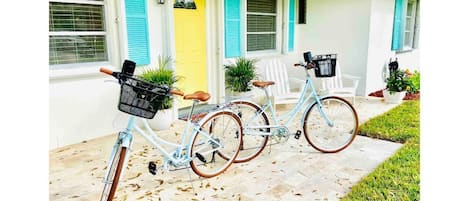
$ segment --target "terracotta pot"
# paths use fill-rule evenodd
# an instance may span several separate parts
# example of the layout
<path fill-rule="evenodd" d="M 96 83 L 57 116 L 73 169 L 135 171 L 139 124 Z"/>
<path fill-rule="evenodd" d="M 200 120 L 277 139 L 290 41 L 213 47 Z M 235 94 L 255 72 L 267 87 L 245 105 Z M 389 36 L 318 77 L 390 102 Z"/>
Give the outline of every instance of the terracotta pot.
<path fill-rule="evenodd" d="M 406 94 L 406 91 L 399 92 L 395 92 L 392 94 L 390 94 L 390 91 L 386 89 L 387 90 L 383 90 L 383 96 L 385 100 L 386 103 L 391 103 L 396 104 L 401 103 Z"/>

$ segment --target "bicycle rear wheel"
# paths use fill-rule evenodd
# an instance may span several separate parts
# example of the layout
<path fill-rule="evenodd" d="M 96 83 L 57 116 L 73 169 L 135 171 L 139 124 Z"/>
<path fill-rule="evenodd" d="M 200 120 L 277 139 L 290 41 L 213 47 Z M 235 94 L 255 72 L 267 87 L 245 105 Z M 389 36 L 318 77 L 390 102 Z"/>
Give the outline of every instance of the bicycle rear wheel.
<path fill-rule="evenodd" d="M 119 147 L 118 146 L 117 151 L 111 160 L 112 160 L 109 170 L 109 171 L 105 178 L 104 183 L 105 183 L 103 191 L 101 197 L 100 201 L 112 201 L 119 182 L 120 177 L 125 160 L 126 152 L 127 147 Z"/>
<path fill-rule="evenodd" d="M 260 107 L 252 103 L 240 100 L 231 102 L 231 106 L 230 109 L 237 114 L 240 118 L 243 125 L 243 137 L 240 149 L 240 152 L 234 162 L 237 163 L 250 161 L 251 160 L 259 155 L 265 147 L 268 141 L 268 135 L 270 132 L 270 128 L 264 128 L 254 129 L 250 127 L 257 126 L 262 126 L 269 125 L 269 120 L 264 112 L 258 114 L 257 111 L 261 111 Z M 266 135 L 261 135 L 255 134 L 252 132 L 264 132 Z"/>
<path fill-rule="evenodd" d="M 326 116 L 332 123 L 332 125 L 328 125 L 327 121 L 320 112 L 320 109 L 317 103 L 313 104 L 306 113 L 303 125 L 303 130 L 306 139 L 311 146 L 320 151 L 326 153 L 335 153 L 344 149 L 350 145 L 358 132 L 358 117 L 356 112 L 352 105 L 349 102 L 342 98 L 333 96 L 322 98 L 320 101 L 322 105 L 322 110 Z"/>
<path fill-rule="evenodd" d="M 226 111 L 218 111 L 207 118 L 200 123 L 201 127 L 199 132 L 195 136 L 192 142 L 190 153 L 192 158 L 190 165 L 194 172 L 200 176 L 208 178 L 216 176 L 225 171 L 235 159 L 238 154 L 242 138 L 242 133 L 241 122 L 238 116 L 232 112 Z"/>

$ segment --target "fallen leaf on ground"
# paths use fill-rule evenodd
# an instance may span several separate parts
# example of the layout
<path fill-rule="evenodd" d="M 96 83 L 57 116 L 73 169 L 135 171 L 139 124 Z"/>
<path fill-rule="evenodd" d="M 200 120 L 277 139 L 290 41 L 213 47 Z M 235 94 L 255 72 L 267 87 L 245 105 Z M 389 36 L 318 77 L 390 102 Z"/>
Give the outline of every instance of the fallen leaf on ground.
<path fill-rule="evenodd" d="M 128 178 L 128 180 L 131 180 L 136 178 L 142 175 L 141 171 L 140 173 L 139 171 L 136 176 Z"/>

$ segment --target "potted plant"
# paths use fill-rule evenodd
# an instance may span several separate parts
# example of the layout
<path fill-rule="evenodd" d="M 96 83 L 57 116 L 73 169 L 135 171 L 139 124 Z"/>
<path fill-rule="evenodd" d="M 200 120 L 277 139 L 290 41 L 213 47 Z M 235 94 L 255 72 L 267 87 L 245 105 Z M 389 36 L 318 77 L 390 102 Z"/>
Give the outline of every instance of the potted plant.
<path fill-rule="evenodd" d="M 395 69 L 390 71 L 390 75 L 386 80 L 386 87 L 384 91 L 383 89 L 383 96 L 386 102 L 389 103 L 398 103 L 402 102 L 402 101 L 405 96 L 407 91 L 410 90 L 410 86 L 411 84 L 408 75 L 405 71 L 399 69 Z"/>
<path fill-rule="evenodd" d="M 141 75 L 140 75 L 142 79 L 155 84 L 166 85 L 171 88 L 174 88 L 175 83 L 179 81 L 181 78 L 180 76 L 176 76 L 174 71 L 167 68 L 169 64 L 173 62 L 172 58 L 168 56 L 167 57 L 159 56 L 157 66 L 157 68 L 150 68 L 144 69 Z M 165 97 L 162 101 L 158 101 L 155 105 L 158 111 L 154 118 L 148 121 L 152 129 L 157 130 L 168 130 L 172 122 L 172 114 L 171 109 L 173 106 L 173 99 L 170 95 L 169 97 Z"/>
<path fill-rule="evenodd" d="M 257 59 L 250 59 L 242 57 L 237 58 L 234 64 L 225 65 L 225 87 L 228 91 L 231 96 L 239 96 L 244 94 L 247 92 L 251 91 L 252 87 L 250 84 L 251 80 L 252 80 L 257 76 L 255 70 L 255 64 L 257 61 Z"/>

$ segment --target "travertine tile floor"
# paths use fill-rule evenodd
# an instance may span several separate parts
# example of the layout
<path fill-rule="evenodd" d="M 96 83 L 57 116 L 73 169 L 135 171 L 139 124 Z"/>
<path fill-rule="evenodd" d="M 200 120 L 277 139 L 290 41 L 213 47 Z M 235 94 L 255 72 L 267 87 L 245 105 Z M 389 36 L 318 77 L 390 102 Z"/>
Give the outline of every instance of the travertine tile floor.
<path fill-rule="evenodd" d="M 338 200 L 347 193 L 352 186 L 398 149 L 400 144 L 358 136 L 349 148 L 337 154 L 324 154 L 317 151 L 308 145 L 303 136 L 298 140 L 290 138 L 287 142 L 266 147 L 262 154 L 250 162 L 241 164 L 234 164 L 224 173 L 216 177 L 208 179 L 198 177 L 191 169 L 165 172 L 160 171 L 154 176 L 149 173 L 147 167 L 149 161 L 162 161 L 162 156 L 141 137 L 135 134 L 133 149 L 117 193 L 117 200 L 176 200 L 244 200 Z M 50 151 L 50 176 L 49 188 L 50 199 L 59 201 L 68 200 L 84 201 L 89 200 L 99 200 L 105 168 L 116 134 L 56 149 Z M 361 123 L 396 106 L 382 102 L 379 98 L 364 97 L 357 98 L 355 106 Z M 160 132 L 160 135 L 167 139 L 173 138 L 180 133 L 179 129 L 185 122 L 179 121 L 168 131 Z M 286 106 L 277 110 L 281 112 L 290 107 Z"/>

